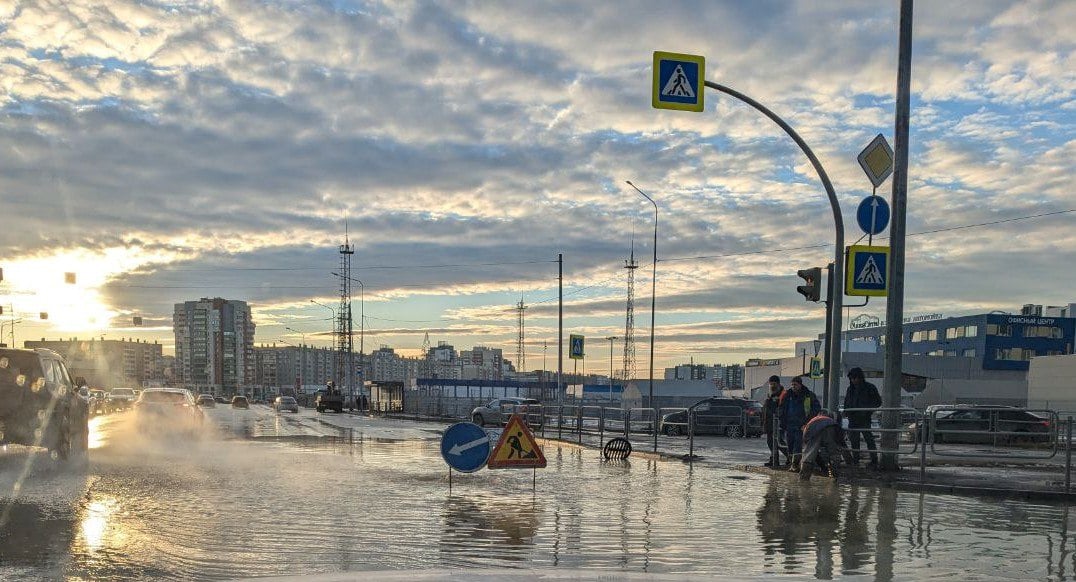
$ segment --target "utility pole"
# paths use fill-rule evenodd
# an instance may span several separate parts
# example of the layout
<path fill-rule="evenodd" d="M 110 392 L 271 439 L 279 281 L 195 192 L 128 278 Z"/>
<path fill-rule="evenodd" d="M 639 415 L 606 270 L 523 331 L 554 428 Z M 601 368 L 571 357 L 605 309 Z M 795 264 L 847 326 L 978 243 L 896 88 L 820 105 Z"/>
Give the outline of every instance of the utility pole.
<path fill-rule="evenodd" d="M 891 203 L 892 213 L 890 232 L 890 260 L 888 270 L 888 280 L 886 343 L 884 374 L 883 407 L 890 408 L 899 407 L 902 381 L 902 358 L 905 252 L 910 112 L 910 83 L 911 69 L 913 0 L 901 0 L 900 8 L 898 67 L 895 124 L 894 166 Z M 898 445 L 898 432 L 883 432 L 881 450 L 895 450 Z M 888 429 L 898 429 L 899 414 L 894 411 L 882 414 L 882 427 Z M 883 470 L 894 470 L 898 468 L 897 458 L 894 453 L 883 453 L 881 461 Z"/>
<path fill-rule="evenodd" d="M 612 401 L 613 387 L 613 342 L 619 338 L 615 336 L 610 336 L 608 337 L 604 338 L 610 342 L 609 376 L 609 400 Z"/>
<path fill-rule="evenodd" d="M 558 361 L 557 384 L 556 390 L 558 402 L 563 402 L 562 380 L 563 372 L 563 254 L 559 252 L 558 257 Z"/>

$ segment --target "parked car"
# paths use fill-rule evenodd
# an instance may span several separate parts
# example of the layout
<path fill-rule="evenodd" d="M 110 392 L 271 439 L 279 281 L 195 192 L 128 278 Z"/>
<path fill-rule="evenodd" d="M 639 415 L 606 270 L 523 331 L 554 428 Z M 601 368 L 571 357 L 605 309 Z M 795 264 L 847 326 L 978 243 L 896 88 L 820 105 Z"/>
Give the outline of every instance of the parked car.
<path fill-rule="evenodd" d="M 196 404 L 201 407 L 206 408 L 215 408 L 217 400 L 213 395 L 209 394 L 200 394 L 197 399 Z"/>
<path fill-rule="evenodd" d="M 295 398 L 288 396 L 282 396 L 275 399 L 272 406 L 274 410 L 278 412 L 289 411 L 296 413 L 299 413 L 299 406 Z"/>
<path fill-rule="evenodd" d="M 471 414 L 472 422 L 480 426 L 491 424 L 499 426 L 505 424 L 513 410 L 524 415 L 526 420 L 531 427 L 539 427 L 541 423 L 541 404 L 538 399 L 513 397 L 496 399 L 474 409 Z"/>
<path fill-rule="evenodd" d="M 125 410 L 131 407 L 138 397 L 133 389 L 129 388 L 113 388 L 109 393 L 107 400 L 108 409 L 112 411 L 121 410 Z"/>
<path fill-rule="evenodd" d="M 226 397 L 222 396 L 216 396 L 215 398 L 215 402 L 218 403 L 223 404 L 227 404 L 229 401 L 224 398 Z"/>
<path fill-rule="evenodd" d="M 688 428 L 689 412 L 694 413 L 694 434 L 717 434 L 732 437 L 759 436 L 764 432 L 761 425 L 762 405 L 756 401 L 739 398 L 714 398 L 706 399 L 691 405 L 688 409 L 667 414 L 662 417 L 659 430 L 666 435 L 674 435 L 687 434 Z"/>
<path fill-rule="evenodd" d="M 928 438 L 932 438 L 935 443 L 976 444 L 1048 443 L 1053 436 L 1050 419 L 1041 415 L 1012 407 L 969 405 L 950 409 L 929 409 L 926 417 Z M 905 426 L 905 434 L 909 440 L 921 440 L 922 433 L 917 423 L 913 422 Z M 931 414 L 934 419 L 931 424 Z"/>
<path fill-rule="evenodd" d="M 246 396 L 237 395 L 232 398 L 231 403 L 231 408 L 236 408 L 249 409 L 249 402 Z"/>
<path fill-rule="evenodd" d="M 144 390 L 133 406 L 135 417 L 135 426 L 143 433 L 179 433 L 195 436 L 200 435 L 204 420 L 204 415 L 190 391 L 177 388 L 151 388 Z"/>

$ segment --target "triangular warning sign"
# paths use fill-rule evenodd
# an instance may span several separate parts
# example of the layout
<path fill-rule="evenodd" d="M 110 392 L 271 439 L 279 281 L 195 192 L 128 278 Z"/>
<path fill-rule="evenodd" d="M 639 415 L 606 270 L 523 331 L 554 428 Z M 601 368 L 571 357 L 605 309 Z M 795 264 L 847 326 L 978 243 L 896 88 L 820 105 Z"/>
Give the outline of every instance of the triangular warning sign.
<path fill-rule="evenodd" d="M 519 414 L 512 414 L 495 447 L 490 456 L 487 467 L 491 469 L 502 468 L 545 468 L 547 463 L 543 453 L 530 430 Z"/>
<path fill-rule="evenodd" d="M 668 96 L 694 98 L 695 92 L 683 70 L 683 66 L 678 64 L 667 82 L 661 92 L 661 96 Z"/>
<path fill-rule="evenodd" d="M 856 283 L 860 284 L 877 285 L 884 284 L 884 278 L 874 259 L 874 255 L 869 255 L 862 269 L 856 278 Z"/>

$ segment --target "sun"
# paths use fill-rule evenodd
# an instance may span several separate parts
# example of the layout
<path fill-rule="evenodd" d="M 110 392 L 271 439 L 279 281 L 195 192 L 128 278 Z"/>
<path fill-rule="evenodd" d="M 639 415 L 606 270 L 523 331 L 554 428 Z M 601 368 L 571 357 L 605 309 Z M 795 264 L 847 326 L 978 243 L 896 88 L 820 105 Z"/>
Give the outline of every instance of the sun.
<path fill-rule="evenodd" d="M 11 319 L 11 311 L 21 327 L 54 332 L 93 332 L 110 328 L 114 320 L 123 313 L 107 305 L 100 289 L 112 278 L 156 259 L 138 249 L 119 247 L 95 251 L 77 249 L 58 251 L 49 254 L 15 259 L 4 264 L 4 280 L 0 287 L 0 303 L 5 309 L 4 317 L 0 321 Z"/>

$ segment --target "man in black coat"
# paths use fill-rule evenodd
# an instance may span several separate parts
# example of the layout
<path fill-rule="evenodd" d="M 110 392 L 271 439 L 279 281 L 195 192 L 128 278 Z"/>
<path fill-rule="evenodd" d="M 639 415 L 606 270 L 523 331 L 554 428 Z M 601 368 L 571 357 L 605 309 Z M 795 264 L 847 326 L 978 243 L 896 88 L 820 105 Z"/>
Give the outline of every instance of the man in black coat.
<path fill-rule="evenodd" d="M 874 435 L 870 430 L 873 411 L 865 410 L 848 412 L 847 409 L 875 409 L 881 406 L 881 399 L 877 387 L 873 384 L 865 381 L 864 373 L 859 367 L 853 367 L 848 373 L 850 384 L 847 389 L 844 401 L 845 415 L 848 420 L 849 429 L 848 436 L 851 446 L 854 450 L 853 457 L 857 465 L 860 458 L 860 434 L 865 439 L 870 456 L 870 462 L 867 468 L 878 468 L 878 458 Z M 855 429 L 868 429 L 862 431 Z"/>
<path fill-rule="evenodd" d="M 779 377 L 775 375 L 769 378 L 769 394 L 763 402 L 762 423 L 770 453 L 770 457 L 764 466 L 777 468 L 780 464 L 780 431 L 774 428 L 775 420 L 778 416 L 777 412 L 779 400 L 784 390 Z"/>

